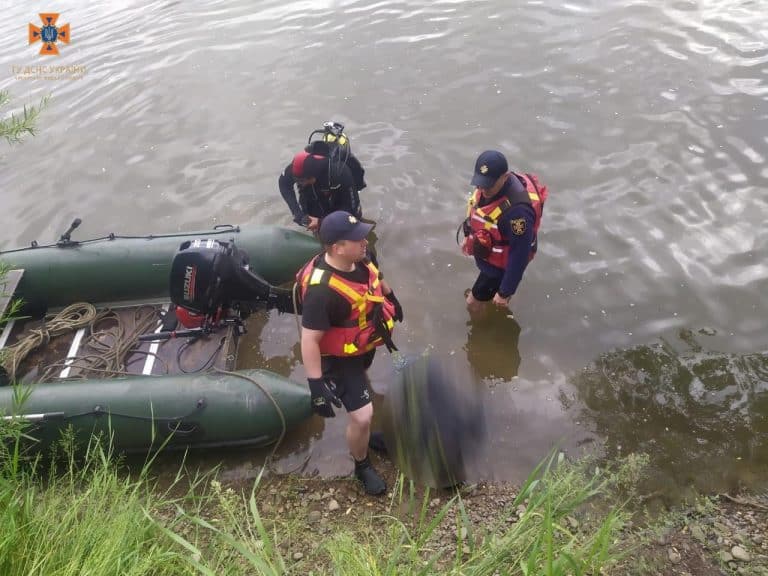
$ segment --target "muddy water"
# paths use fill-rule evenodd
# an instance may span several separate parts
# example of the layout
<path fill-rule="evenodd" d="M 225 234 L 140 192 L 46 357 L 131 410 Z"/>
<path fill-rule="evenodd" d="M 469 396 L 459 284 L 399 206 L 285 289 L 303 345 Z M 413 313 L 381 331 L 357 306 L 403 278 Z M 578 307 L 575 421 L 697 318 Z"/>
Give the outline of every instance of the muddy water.
<path fill-rule="evenodd" d="M 493 442 L 479 477 L 519 479 L 557 442 L 570 451 L 598 444 L 622 452 L 639 446 L 652 452 L 671 485 L 695 481 L 712 488 L 764 479 L 768 451 L 764 352 L 768 350 L 766 265 L 768 37 L 763 3 L 703 1 L 605 3 L 580 0 L 556 6 L 537 2 L 388 1 L 280 2 L 125 2 L 58 3 L 61 23 L 71 23 L 72 44 L 62 46 L 56 63 L 85 71 L 56 78 L 23 74 L 23 68 L 51 63 L 27 45 L 26 25 L 39 17 L 23 3 L 3 3 L 0 43 L 0 88 L 13 92 L 5 113 L 51 94 L 37 137 L 16 148 L 0 145 L 3 247 L 56 238 L 75 216 L 83 218 L 83 236 L 200 228 L 224 222 L 293 224 L 277 192 L 276 176 L 313 129 L 329 118 L 345 123 L 355 151 L 369 171 L 363 201 L 366 215 L 377 220 L 381 262 L 407 313 L 398 337 L 402 348 L 417 353 L 430 345 L 480 382 Z M 457 250 L 453 235 L 462 215 L 474 156 L 488 146 L 505 150 L 514 168 L 538 173 L 550 189 L 537 257 L 526 274 L 514 305 L 514 321 L 501 315 L 485 323 L 471 323 L 462 304 L 462 291 L 473 283 L 474 267 Z M 343 445 L 343 419 L 312 421 L 289 437 L 280 464 L 326 475 L 345 474 L 352 468 Z M 254 319 L 241 351 L 242 366 L 263 366 L 302 379 L 293 318 Z M 243 450 L 199 457 L 205 466 L 223 459 L 225 474 L 248 475 L 259 455 Z M 370 373 L 377 393 L 385 394 L 392 369 L 383 352 Z M 693 353 L 680 332 L 696 334 L 701 350 Z M 650 351 L 665 341 L 676 350 L 657 357 Z"/>

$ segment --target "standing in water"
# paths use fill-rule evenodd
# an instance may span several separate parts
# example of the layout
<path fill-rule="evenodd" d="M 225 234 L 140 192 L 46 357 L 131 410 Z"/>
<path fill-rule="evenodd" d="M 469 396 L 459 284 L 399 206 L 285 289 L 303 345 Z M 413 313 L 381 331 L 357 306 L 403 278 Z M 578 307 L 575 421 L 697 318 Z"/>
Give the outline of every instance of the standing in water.
<path fill-rule="evenodd" d="M 500 151 L 488 150 L 481 153 L 477 158 L 471 184 L 475 186 L 468 203 L 467 216 L 463 224 L 464 238 L 461 251 L 466 255 L 473 256 L 480 272 L 471 290 L 465 298 L 470 313 L 476 313 L 482 310 L 487 302 L 492 301 L 497 307 L 508 308 L 528 264 L 535 256 L 537 249 L 537 235 L 547 194 L 547 187 L 540 184 L 536 176 L 529 174 L 519 174 L 509 171 L 507 160 Z"/>
<path fill-rule="evenodd" d="M 335 122 L 326 122 L 321 130 L 313 131 L 304 150 L 296 154 L 279 177 L 278 184 L 281 195 L 288 206 L 295 222 L 313 232 L 317 232 L 323 218 L 332 212 L 342 210 L 350 213 L 359 219 L 363 216 L 358 192 L 367 186 L 364 179 L 365 171 L 356 157 L 352 154 L 349 140 L 343 132 L 344 126 Z M 321 139 L 312 139 L 317 134 L 321 135 Z"/>
<path fill-rule="evenodd" d="M 307 263 L 297 275 L 302 304 L 301 352 L 311 394 L 313 411 L 323 417 L 335 417 L 333 405 L 340 409 L 343 404 L 348 413 L 346 440 L 355 464 L 354 473 L 368 494 L 379 495 L 387 491 L 385 482 L 371 464 L 368 453 L 371 423 L 373 414 L 372 397 L 367 372 L 374 359 L 376 347 L 391 341 L 390 336 L 395 321 L 403 321 L 403 310 L 393 292 L 381 276 L 376 266 L 366 258 L 368 243 L 366 238 L 373 226 L 360 221 L 350 212 L 336 211 L 323 218 L 319 228 L 319 238 L 325 250 Z"/>

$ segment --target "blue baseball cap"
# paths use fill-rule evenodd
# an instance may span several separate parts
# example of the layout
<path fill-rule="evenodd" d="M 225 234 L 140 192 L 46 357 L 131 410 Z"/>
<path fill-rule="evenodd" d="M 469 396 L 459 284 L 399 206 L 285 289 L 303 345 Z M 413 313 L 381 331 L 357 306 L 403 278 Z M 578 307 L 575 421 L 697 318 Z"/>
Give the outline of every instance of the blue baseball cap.
<path fill-rule="evenodd" d="M 319 231 L 319 238 L 322 243 L 326 245 L 333 244 L 342 240 L 359 241 L 365 238 L 373 228 L 373 224 L 369 224 L 361 222 L 353 215 L 345 211 L 335 211 L 322 219 Z"/>
<path fill-rule="evenodd" d="M 508 164 L 506 158 L 501 152 L 494 150 L 486 150 L 479 155 L 475 164 L 474 174 L 471 180 L 471 184 L 483 188 L 491 188 L 498 179 L 500 177 L 508 172 Z"/>

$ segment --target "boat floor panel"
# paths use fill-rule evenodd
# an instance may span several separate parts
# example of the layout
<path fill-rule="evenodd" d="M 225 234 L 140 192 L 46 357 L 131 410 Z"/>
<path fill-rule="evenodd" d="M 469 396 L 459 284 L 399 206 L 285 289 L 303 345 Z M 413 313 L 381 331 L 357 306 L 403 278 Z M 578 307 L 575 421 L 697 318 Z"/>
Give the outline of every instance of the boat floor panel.
<path fill-rule="evenodd" d="M 128 349 L 127 342 L 138 333 L 151 333 L 161 328 L 162 305 L 142 305 L 97 310 L 100 316 L 85 332 L 75 354 L 75 358 L 68 362 L 67 358 L 77 330 L 53 337 L 45 344 L 30 352 L 18 367 L 17 374 L 22 383 L 57 380 L 63 369 L 69 364 L 68 378 L 108 378 L 122 352 L 123 362 L 120 372 L 130 374 L 175 375 L 202 371 L 213 367 L 225 370 L 234 370 L 236 366 L 237 346 L 237 332 L 231 325 L 227 325 L 206 336 L 195 338 L 174 338 L 162 341 L 140 342 Z M 42 326 L 43 321 L 18 319 L 14 325 L 5 346 L 12 346 Z"/>

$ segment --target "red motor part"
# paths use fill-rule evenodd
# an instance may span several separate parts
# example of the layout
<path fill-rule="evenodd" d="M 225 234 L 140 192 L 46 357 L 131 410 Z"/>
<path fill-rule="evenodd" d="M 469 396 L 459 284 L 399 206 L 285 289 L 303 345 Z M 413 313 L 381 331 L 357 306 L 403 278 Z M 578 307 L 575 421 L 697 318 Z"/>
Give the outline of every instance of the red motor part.
<path fill-rule="evenodd" d="M 177 306 L 175 312 L 177 318 L 182 325 L 187 328 L 199 328 L 203 326 L 207 317 L 206 315 L 197 313 L 181 306 Z M 215 324 L 219 322 L 223 311 L 219 308 L 213 316 L 211 321 Z"/>

